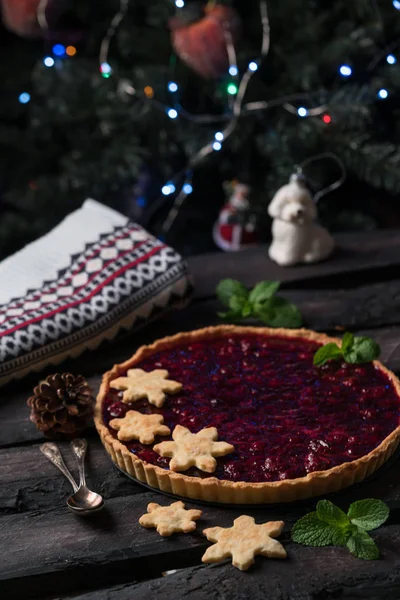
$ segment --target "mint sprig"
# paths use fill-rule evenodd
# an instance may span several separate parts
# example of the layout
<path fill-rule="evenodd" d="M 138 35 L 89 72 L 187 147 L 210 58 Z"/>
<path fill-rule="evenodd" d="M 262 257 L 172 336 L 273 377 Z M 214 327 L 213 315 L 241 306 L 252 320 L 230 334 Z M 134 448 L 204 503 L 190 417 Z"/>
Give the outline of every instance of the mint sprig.
<path fill-rule="evenodd" d="M 352 554 L 364 560 L 373 560 L 378 558 L 379 551 L 375 543 L 367 532 L 380 526 L 386 521 L 389 515 L 389 509 L 383 501 L 376 499 L 365 499 L 351 504 L 347 514 L 331 502 L 327 500 L 322 500 L 317 503 L 316 511 L 308 514 L 298 520 L 292 529 L 291 536 L 293 541 L 300 544 L 317 547 L 330 545 L 339 546 L 346 546 Z"/>
<path fill-rule="evenodd" d="M 301 314 L 297 307 L 284 298 L 276 295 L 281 282 L 267 281 L 260 282 L 250 291 L 239 281 L 231 279 L 225 279 L 220 281 L 216 289 L 216 293 L 218 298 L 229 310 L 223 313 L 218 313 L 219 316 L 230 322 L 236 322 L 250 317 L 259 319 L 271 327 L 280 327 L 295 328 L 301 326 L 302 322 Z"/>
<path fill-rule="evenodd" d="M 341 348 L 334 341 L 319 348 L 315 354 L 313 362 L 315 366 L 321 366 L 330 360 L 342 358 L 348 363 L 356 364 L 369 362 L 378 358 L 380 353 L 380 348 L 379 344 L 369 337 L 356 337 L 352 333 L 346 332 L 342 339 Z"/>

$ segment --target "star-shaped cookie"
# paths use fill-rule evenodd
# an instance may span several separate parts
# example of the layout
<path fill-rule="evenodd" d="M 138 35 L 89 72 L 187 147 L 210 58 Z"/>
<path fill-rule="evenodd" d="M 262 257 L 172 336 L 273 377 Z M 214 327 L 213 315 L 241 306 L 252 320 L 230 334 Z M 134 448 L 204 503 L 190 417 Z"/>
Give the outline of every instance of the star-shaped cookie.
<path fill-rule="evenodd" d="M 141 369 L 129 369 L 126 377 L 120 377 L 110 382 L 110 386 L 118 390 L 124 390 L 123 397 L 123 401 L 127 403 L 134 402 L 143 398 L 148 398 L 149 403 L 159 407 L 163 406 L 166 398 L 165 392 L 172 394 L 179 392 L 182 388 L 182 384 L 172 380 L 168 380 L 168 370 L 158 369 L 148 372 Z"/>
<path fill-rule="evenodd" d="M 173 441 L 168 441 L 162 442 L 154 446 L 154 451 L 164 457 L 172 457 L 169 466 L 170 470 L 175 471 L 184 471 L 194 466 L 205 472 L 211 473 L 215 471 L 217 463 L 214 457 L 223 456 L 234 451 L 234 446 L 225 442 L 217 442 L 218 436 L 217 428 L 213 427 L 203 429 L 195 434 L 191 433 L 188 429 L 178 424 L 172 434 Z"/>
<path fill-rule="evenodd" d="M 184 502 L 178 501 L 168 506 L 161 506 L 155 503 L 150 503 L 147 508 L 148 513 L 141 516 L 139 520 L 140 525 L 147 528 L 156 528 L 157 532 L 162 536 L 169 536 L 176 532 L 188 533 L 196 529 L 196 522 L 201 516 L 203 511 L 194 509 L 186 510 Z"/>
<path fill-rule="evenodd" d="M 216 527 L 205 529 L 203 532 L 209 541 L 216 542 L 215 544 L 208 548 L 202 558 L 202 562 L 209 563 L 214 563 L 219 562 L 229 557 L 232 557 L 232 564 L 240 570 L 247 570 L 254 562 L 255 555 L 261 555 L 272 558 L 285 558 L 287 555 L 283 546 L 276 540 L 271 538 L 278 536 L 281 533 L 285 523 L 281 521 L 263 523 L 259 525 L 255 523 L 254 518 L 243 515 L 234 520 L 234 526 L 229 528 Z"/>
<path fill-rule="evenodd" d="M 113 419 L 109 423 L 110 427 L 118 431 L 117 437 L 121 441 L 129 441 L 135 439 L 139 440 L 143 444 L 153 444 L 156 435 L 170 435 L 170 428 L 163 424 L 164 420 L 164 416 L 157 414 L 145 414 L 132 410 L 126 413 L 125 417 Z"/>

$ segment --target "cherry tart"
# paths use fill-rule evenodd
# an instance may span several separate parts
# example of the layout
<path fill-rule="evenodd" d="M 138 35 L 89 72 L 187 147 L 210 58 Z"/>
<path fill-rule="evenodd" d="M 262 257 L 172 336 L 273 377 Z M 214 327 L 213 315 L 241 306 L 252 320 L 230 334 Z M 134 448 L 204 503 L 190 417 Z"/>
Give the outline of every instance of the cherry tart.
<path fill-rule="evenodd" d="M 287 502 L 330 493 L 363 480 L 378 468 L 395 452 L 400 440 L 399 414 L 400 402 L 400 381 L 378 361 L 355 365 L 336 360 L 319 367 L 313 365 L 313 356 L 321 345 L 337 340 L 311 331 L 232 326 L 217 326 L 171 336 L 142 347 L 126 362 L 116 366 L 104 375 L 96 405 L 95 422 L 103 444 L 114 462 L 123 470 L 140 482 L 178 496 L 214 502 L 248 504 Z M 145 415 L 159 415 L 163 435 L 149 436 L 151 443 L 144 443 L 139 433 L 132 433 L 132 439 L 118 438 L 118 430 L 129 412 L 133 410 Z M 163 400 L 154 405 L 151 401 L 155 394 Z M 142 383 L 142 388 L 133 387 L 132 378 Z M 150 381 L 152 388 L 144 388 L 144 381 Z"/>

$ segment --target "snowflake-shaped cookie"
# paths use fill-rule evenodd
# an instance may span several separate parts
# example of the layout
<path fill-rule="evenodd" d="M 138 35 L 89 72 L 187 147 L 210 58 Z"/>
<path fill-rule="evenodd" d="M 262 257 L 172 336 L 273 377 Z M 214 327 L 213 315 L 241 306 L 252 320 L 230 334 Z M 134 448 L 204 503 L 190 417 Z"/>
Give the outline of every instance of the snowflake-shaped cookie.
<path fill-rule="evenodd" d="M 176 532 L 188 533 L 196 529 L 196 522 L 201 516 L 203 511 L 194 509 L 186 510 L 184 502 L 178 501 L 168 506 L 161 506 L 155 503 L 150 503 L 147 508 L 148 513 L 140 517 L 139 524 L 147 528 L 156 528 L 157 532 L 162 536 L 169 536 Z"/>
<path fill-rule="evenodd" d="M 182 388 L 182 384 L 172 380 L 168 380 L 168 370 L 158 369 L 148 372 L 141 369 L 129 369 L 126 377 L 120 377 L 110 382 L 110 387 L 120 390 L 124 390 L 123 397 L 123 401 L 127 403 L 134 402 L 143 398 L 148 398 L 149 403 L 159 407 L 163 406 L 166 398 L 165 392 L 172 394 L 179 392 Z"/>
<path fill-rule="evenodd" d="M 164 420 L 164 416 L 157 414 L 145 414 L 132 410 L 126 413 L 125 417 L 113 419 L 109 423 L 110 427 L 118 431 L 117 437 L 121 441 L 130 441 L 134 439 L 138 440 L 143 444 L 153 444 L 156 435 L 170 435 L 170 428 L 163 424 Z"/>
<path fill-rule="evenodd" d="M 172 457 L 169 466 L 170 470 L 175 471 L 184 471 L 194 466 L 205 472 L 211 473 L 215 471 L 217 463 L 214 457 L 223 456 L 234 451 L 234 446 L 225 442 L 217 442 L 218 436 L 217 428 L 213 427 L 203 429 L 195 434 L 191 433 L 188 429 L 178 424 L 174 430 L 172 435 L 173 441 L 168 441 L 162 442 L 154 446 L 154 451 L 164 457 Z"/>
<path fill-rule="evenodd" d="M 276 540 L 271 538 L 278 536 L 281 533 L 285 523 L 281 521 L 263 523 L 259 525 L 255 523 L 254 518 L 243 515 L 234 520 L 234 525 L 230 528 L 215 527 L 206 529 L 203 532 L 209 541 L 216 542 L 213 546 L 209 547 L 203 556 L 202 561 L 206 563 L 214 563 L 219 562 L 231 556 L 233 565 L 241 570 L 247 570 L 254 562 L 255 555 L 261 555 L 272 558 L 285 558 L 287 555 L 283 546 Z"/>

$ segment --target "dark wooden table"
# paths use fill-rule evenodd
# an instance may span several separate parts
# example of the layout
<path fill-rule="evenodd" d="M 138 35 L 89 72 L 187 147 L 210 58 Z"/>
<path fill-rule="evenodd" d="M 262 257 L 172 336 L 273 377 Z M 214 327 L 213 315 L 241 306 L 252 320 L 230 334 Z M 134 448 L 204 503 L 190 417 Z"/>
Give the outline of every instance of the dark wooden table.
<path fill-rule="evenodd" d="M 38 598 L 73 598 L 83 600 L 174 599 L 181 598 L 216 599 L 247 598 L 320 600 L 342 598 L 367 598 L 396 599 L 400 597 L 400 464 L 395 459 L 370 481 L 336 495 L 334 500 L 344 508 L 355 499 L 378 497 L 388 502 L 391 508 L 390 521 L 373 534 L 381 551 L 381 560 L 367 562 L 354 558 L 343 548 L 307 548 L 290 542 L 289 531 L 294 521 L 315 506 L 315 502 L 244 510 L 206 506 L 196 533 L 163 539 L 153 530 L 144 530 L 137 523 L 150 501 L 168 503 L 168 498 L 132 482 L 112 465 L 93 430 L 89 431 L 89 483 L 106 497 L 106 510 L 89 518 L 78 518 L 68 512 L 65 502 L 71 490 L 62 476 L 38 451 L 42 438 L 30 422 L 26 401 L 38 379 L 38 374 L 0 389 L 0 596 L 2 600 Z M 400 372 L 400 230 L 338 236 L 338 248 L 335 256 L 324 264 L 282 269 L 268 261 L 266 247 L 240 253 L 193 257 L 190 262 L 196 285 L 196 297 L 187 309 L 170 315 L 143 330 L 64 365 L 61 369 L 84 374 L 96 390 L 102 373 L 113 364 L 130 356 L 139 345 L 167 334 L 217 323 L 214 287 L 222 277 L 235 277 L 251 285 L 262 279 L 282 280 L 282 294 L 299 304 L 307 327 L 332 333 L 339 327 L 371 335 L 382 345 L 382 359 L 393 370 Z M 242 573 L 227 563 L 210 566 L 201 565 L 201 557 L 208 544 L 201 532 L 203 528 L 216 525 L 228 526 L 242 512 L 255 516 L 256 520 L 283 519 L 287 525 L 282 539 L 289 553 L 286 561 L 267 560 L 259 557 L 250 572 Z M 68 444 L 61 444 L 68 465 L 74 466 Z M 163 575 L 167 570 L 177 570 L 174 574 Z"/>

